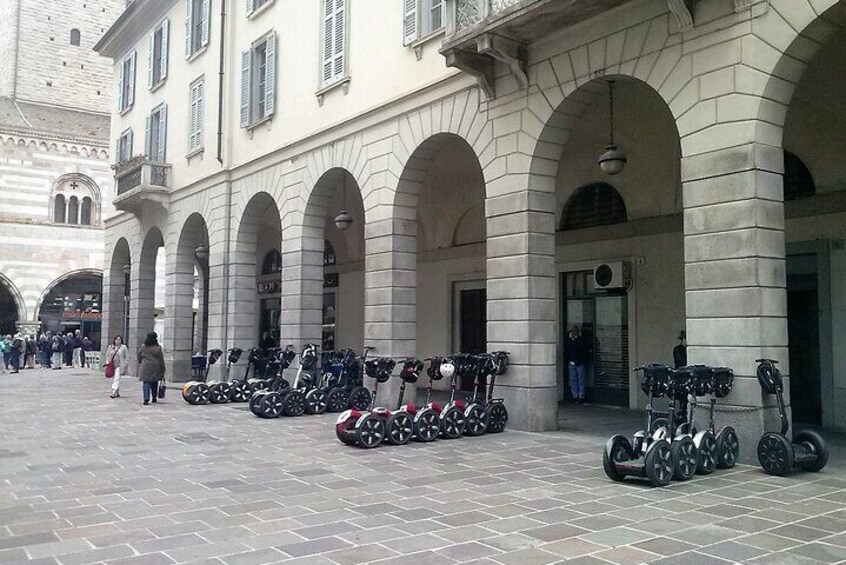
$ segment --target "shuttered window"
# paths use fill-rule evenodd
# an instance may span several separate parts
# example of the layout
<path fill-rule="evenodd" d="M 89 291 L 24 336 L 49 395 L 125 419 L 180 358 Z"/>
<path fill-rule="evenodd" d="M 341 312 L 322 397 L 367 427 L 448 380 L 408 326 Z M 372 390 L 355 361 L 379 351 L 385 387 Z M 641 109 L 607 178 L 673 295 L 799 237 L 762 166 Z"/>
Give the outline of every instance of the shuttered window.
<path fill-rule="evenodd" d="M 167 77 L 168 57 L 169 21 L 166 19 L 158 26 L 154 30 L 148 37 L 148 88 L 151 89 L 159 85 Z"/>
<path fill-rule="evenodd" d="M 119 113 L 123 113 L 134 105 L 135 68 L 136 70 L 136 52 L 134 51 L 122 60 L 119 71 L 118 76 L 117 96 Z"/>
<path fill-rule="evenodd" d="M 186 4 L 185 33 L 185 57 L 189 58 L 209 44 L 209 20 L 211 7 L 210 4 L 211 0 L 185 0 Z"/>
<path fill-rule="evenodd" d="M 149 160 L 153 162 L 162 163 L 166 163 L 167 120 L 167 105 L 159 105 L 146 120 L 145 137 L 145 152 Z"/>
<path fill-rule="evenodd" d="M 117 163 L 121 163 L 129 160 L 132 155 L 133 134 L 132 129 L 128 129 L 121 133 L 118 139 L 117 148 Z"/>
<path fill-rule="evenodd" d="M 272 32 L 253 45 L 250 50 L 243 51 L 241 55 L 241 92 L 240 121 L 241 127 L 247 127 L 272 115 L 275 110 L 275 75 L 276 65 L 275 61 L 276 39 L 276 32 Z"/>
<path fill-rule="evenodd" d="M 445 15 L 445 0 L 403 0 L 404 9 L 402 26 L 404 44 L 409 45 L 418 39 L 425 37 L 442 29 L 444 25 Z"/>
<path fill-rule="evenodd" d="M 246 12 L 248 16 L 254 12 L 258 10 L 265 5 L 270 3 L 274 0 L 246 0 Z"/>
<path fill-rule="evenodd" d="M 321 80 L 324 87 L 346 77 L 346 5 L 349 0 L 324 0 L 323 23 L 322 31 L 323 45 Z"/>
<path fill-rule="evenodd" d="M 203 147 L 204 107 L 204 80 L 201 78 L 193 83 L 190 88 L 190 99 L 189 103 L 190 111 L 189 138 L 188 148 L 190 153 Z"/>

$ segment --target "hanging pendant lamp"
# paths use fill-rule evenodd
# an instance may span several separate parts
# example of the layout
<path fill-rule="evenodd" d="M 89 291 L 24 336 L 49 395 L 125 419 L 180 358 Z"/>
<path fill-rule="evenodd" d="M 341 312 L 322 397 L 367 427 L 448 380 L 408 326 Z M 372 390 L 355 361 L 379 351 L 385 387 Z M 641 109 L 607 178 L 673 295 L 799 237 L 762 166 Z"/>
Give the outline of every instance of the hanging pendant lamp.
<path fill-rule="evenodd" d="M 353 217 L 345 210 L 345 203 L 346 171 L 343 172 L 342 189 L 342 208 L 339 214 L 335 217 L 334 221 L 337 228 L 342 231 L 345 231 L 350 228 L 353 223 Z"/>
<path fill-rule="evenodd" d="M 609 81 L 609 121 L 610 129 L 609 136 L 610 140 L 605 150 L 598 159 L 598 163 L 602 171 L 609 175 L 615 175 L 621 172 L 627 163 L 627 159 L 625 153 L 618 148 L 614 141 L 614 81 Z"/>

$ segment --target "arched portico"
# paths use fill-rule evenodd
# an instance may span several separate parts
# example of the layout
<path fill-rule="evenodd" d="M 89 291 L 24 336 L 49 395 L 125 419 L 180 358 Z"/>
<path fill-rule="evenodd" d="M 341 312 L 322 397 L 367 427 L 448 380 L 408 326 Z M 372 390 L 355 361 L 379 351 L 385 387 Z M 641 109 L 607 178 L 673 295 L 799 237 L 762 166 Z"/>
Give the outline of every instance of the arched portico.
<path fill-rule="evenodd" d="M 159 254 L 159 250 L 165 246 L 165 242 L 159 227 L 152 227 L 147 230 L 139 253 L 136 260 L 132 261 L 132 269 L 130 273 L 130 300 L 129 349 L 136 350 L 144 341 L 148 332 L 154 331 L 156 318 L 156 283 L 158 275 L 157 268 L 157 258 Z M 167 377 L 172 379 L 174 374 Z"/>
<path fill-rule="evenodd" d="M 16 286 L 4 275 L 0 273 L 0 314 L 0 334 L 4 335 L 16 332 L 18 322 L 26 319 L 23 300 Z"/>
<path fill-rule="evenodd" d="M 101 345 L 101 350 L 106 351 L 107 346 L 116 335 L 121 335 L 125 343 L 129 341 L 130 291 L 130 274 L 132 270 L 131 255 L 129 244 L 126 238 L 122 237 L 114 244 L 111 255 L 106 265 L 103 287 L 103 303 L 104 323 L 102 328 Z"/>

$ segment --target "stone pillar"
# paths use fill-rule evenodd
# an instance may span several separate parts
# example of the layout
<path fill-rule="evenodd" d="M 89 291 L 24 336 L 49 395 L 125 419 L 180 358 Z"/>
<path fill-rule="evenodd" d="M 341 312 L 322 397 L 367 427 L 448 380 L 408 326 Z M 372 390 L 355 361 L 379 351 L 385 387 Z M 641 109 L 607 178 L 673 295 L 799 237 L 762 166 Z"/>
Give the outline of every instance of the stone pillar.
<path fill-rule="evenodd" d="M 364 345 L 376 347 L 370 355 L 396 357 L 416 356 L 416 301 L 417 275 L 416 270 L 417 230 L 414 209 L 396 206 L 381 206 L 368 211 L 368 219 L 365 228 L 365 284 Z M 395 407 L 399 386 L 399 378 L 392 378 L 389 382 L 380 386 L 379 399 L 380 405 Z M 415 402 L 416 386 L 408 386 L 405 393 L 405 401 Z"/>
<path fill-rule="evenodd" d="M 228 266 L 224 263 L 227 259 L 225 251 L 227 243 L 219 240 L 210 242 L 208 274 L 208 307 L 207 349 L 220 348 L 226 353 L 228 348 L 233 347 L 233 340 L 228 330 L 228 315 L 229 311 L 228 296 L 229 283 L 228 276 Z M 226 354 L 209 373 L 209 379 L 216 379 L 225 378 Z M 226 233 L 224 237 L 229 237 Z"/>
<path fill-rule="evenodd" d="M 557 397 L 555 320 L 556 316 L 554 250 L 555 207 L 554 192 L 527 187 L 526 175 L 505 175 L 492 188 L 489 184 L 486 204 L 487 230 L 487 329 L 488 351 L 504 350 L 510 352 L 510 364 L 507 373 L 496 380 L 495 395 L 503 397 L 509 412 L 511 428 L 534 431 L 552 430 L 557 427 Z"/>
<path fill-rule="evenodd" d="M 103 276 L 102 299 L 101 310 L 102 314 L 100 350 L 104 353 L 115 335 L 124 334 L 125 305 L 125 277 L 122 271 L 118 277 L 110 269 L 106 269 Z"/>
<path fill-rule="evenodd" d="M 130 301 L 129 306 L 130 314 L 128 348 L 130 353 L 130 364 L 134 367 L 136 363 L 135 358 L 135 352 L 143 343 L 147 333 L 154 330 L 155 271 L 155 259 L 151 264 L 142 263 L 139 269 L 138 262 L 134 262 L 130 277 Z"/>
<path fill-rule="evenodd" d="M 167 291 L 165 298 L 166 334 L 162 340 L 167 368 L 167 380 L 174 382 L 185 382 L 191 379 L 190 359 L 191 355 L 193 300 L 194 291 L 193 278 L 193 257 L 187 249 L 176 249 L 168 258 L 165 278 Z"/>
<path fill-rule="evenodd" d="M 229 379 L 243 379 L 247 366 L 249 348 L 256 347 L 258 339 L 256 325 L 257 316 L 256 259 L 255 250 L 251 253 L 246 251 L 234 251 L 230 256 L 228 284 L 226 290 L 228 304 L 227 339 L 229 347 L 239 347 L 245 351 L 238 364 L 232 367 Z"/>
<path fill-rule="evenodd" d="M 774 397 L 764 397 L 756 378 L 756 358 L 778 358 L 783 375 L 789 374 L 787 342 L 785 251 L 782 184 L 783 158 L 782 148 L 756 143 L 685 157 L 682 162 L 684 202 L 685 272 L 688 351 L 688 362 L 732 367 L 735 373 L 734 389 L 721 405 L 723 411 L 718 414 L 718 425 L 732 424 L 738 430 L 741 446 L 741 462 L 756 462 L 755 446 L 764 429 L 775 430 L 779 427 Z"/>
<path fill-rule="evenodd" d="M 299 355 L 306 343 L 322 344 L 323 288 L 324 217 L 316 215 L 299 215 L 290 225 L 284 226 L 282 236 L 282 278 L 280 326 L 280 346 L 293 345 Z"/>

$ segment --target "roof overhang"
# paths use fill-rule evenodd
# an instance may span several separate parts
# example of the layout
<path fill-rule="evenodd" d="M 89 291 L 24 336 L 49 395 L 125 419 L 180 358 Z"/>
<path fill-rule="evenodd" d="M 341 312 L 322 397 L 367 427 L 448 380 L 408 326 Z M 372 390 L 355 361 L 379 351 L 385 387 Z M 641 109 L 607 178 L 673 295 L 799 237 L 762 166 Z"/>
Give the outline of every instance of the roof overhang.
<path fill-rule="evenodd" d="M 118 60 L 154 25 L 167 13 L 177 0 L 133 0 L 114 23 L 94 46 L 93 50 L 103 56 Z"/>

